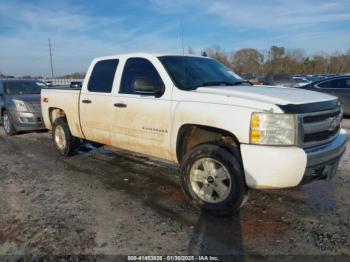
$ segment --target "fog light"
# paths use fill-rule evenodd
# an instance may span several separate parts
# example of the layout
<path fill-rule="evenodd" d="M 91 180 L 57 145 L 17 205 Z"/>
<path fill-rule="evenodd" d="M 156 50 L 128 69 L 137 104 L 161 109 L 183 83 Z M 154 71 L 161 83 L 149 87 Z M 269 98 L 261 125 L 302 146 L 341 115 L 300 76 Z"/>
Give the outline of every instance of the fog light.
<path fill-rule="evenodd" d="M 24 117 L 20 117 L 20 121 L 23 123 L 34 123 L 34 118 Z"/>

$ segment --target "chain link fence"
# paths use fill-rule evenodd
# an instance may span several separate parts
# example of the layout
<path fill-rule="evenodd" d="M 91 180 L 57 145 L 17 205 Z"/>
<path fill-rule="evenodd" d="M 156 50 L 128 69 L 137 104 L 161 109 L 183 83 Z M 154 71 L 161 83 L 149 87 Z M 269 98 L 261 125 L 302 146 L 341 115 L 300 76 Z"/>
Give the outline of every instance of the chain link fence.
<path fill-rule="evenodd" d="M 52 84 L 50 85 L 55 86 L 68 86 L 72 83 L 70 82 L 83 82 L 84 79 L 70 78 L 66 79 L 60 78 L 41 78 L 37 79 L 30 79 L 33 80 L 41 81 L 47 83 L 51 82 Z M 0 80 L 25 80 L 27 79 L 17 78 L 0 78 Z"/>
<path fill-rule="evenodd" d="M 50 81 L 52 84 L 52 86 L 69 86 L 71 82 L 83 82 L 84 79 L 77 79 L 71 78 L 67 79 L 57 78 L 44 78 L 46 79 L 41 79 L 41 81 L 46 82 L 46 83 Z"/>

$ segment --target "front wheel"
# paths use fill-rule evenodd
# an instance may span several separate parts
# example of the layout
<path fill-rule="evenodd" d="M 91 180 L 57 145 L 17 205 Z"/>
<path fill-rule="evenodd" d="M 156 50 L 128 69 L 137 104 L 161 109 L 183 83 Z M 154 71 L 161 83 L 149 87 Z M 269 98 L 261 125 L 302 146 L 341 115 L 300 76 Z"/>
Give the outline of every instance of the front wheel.
<path fill-rule="evenodd" d="M 16 134 L 16 131 L 12 122 L 12 120 L 10 114 L 6 111 L 4 111 L 3 114 L 2 118 L 3 126 L 4 129 L 6 134 L 9 136 L 12 136 Z"/>
<path fill-rule="evenodd" d="M 74 151 L 78 148 L 80 144 L 80 140 L 72 135 L 69 129 L 69 127 L 65 119 L 63 118 L 60 118 L 56 119 L 53 125 L 52 135 L 54 144 L 59 153 L 64 156 L 69 156 L 73 155 Z"/>
<path fill-rule="evenodd" d="M 236 154 L 231 153 L 226 149 L 218 145 L 212 144 L 203 144 L 195 147 L 186 154 L 182 162 L 181 167 L 182 174 L 181 179 L 183 189 L 185 194 L 190 200 L 193 205 L 218 216 L 226 215 L 230 215 L 234 213 L 243 205 L 247 191 L 242 166 Z"/>

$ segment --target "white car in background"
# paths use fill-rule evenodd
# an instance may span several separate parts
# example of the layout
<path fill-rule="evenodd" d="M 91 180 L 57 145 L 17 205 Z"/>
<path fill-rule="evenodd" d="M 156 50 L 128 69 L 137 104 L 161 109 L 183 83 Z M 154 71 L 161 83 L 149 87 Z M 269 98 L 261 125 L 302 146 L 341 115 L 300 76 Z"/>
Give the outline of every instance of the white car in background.
<path fill-rule="evenodd" d="M 300 87 L 311 83 L 312 82 L 305 77 L 292 77 L 293 80 L 297 82 L 297 87 Z"/>

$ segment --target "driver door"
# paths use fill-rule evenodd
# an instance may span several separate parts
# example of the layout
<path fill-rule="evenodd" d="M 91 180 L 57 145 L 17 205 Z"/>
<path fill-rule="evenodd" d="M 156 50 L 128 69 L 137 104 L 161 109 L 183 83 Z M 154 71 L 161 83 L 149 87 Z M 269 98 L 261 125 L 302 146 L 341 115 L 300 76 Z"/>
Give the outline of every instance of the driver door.
<path fill-rule="evenodd" d="M 129 58 L 125 64 L 118 94 L 113 98 L 112 121 L 112 142 L 113 146 L 162 158 L 166 158 L 170 155 L 169 148 L 170 143 L 171 105 L 171 101 L 169 98 L 170 92 L 166 92 L 160 93 L 152 92 L 152 84 L 156 90 L 159 85 L 164 85 L 160 76 L 153 64 L 148 59 L 142 58 Z M 140 92 L 136 90 L 138 85 L 143 82 L 138 80 L 147 80 L 147 92 Z"/>

